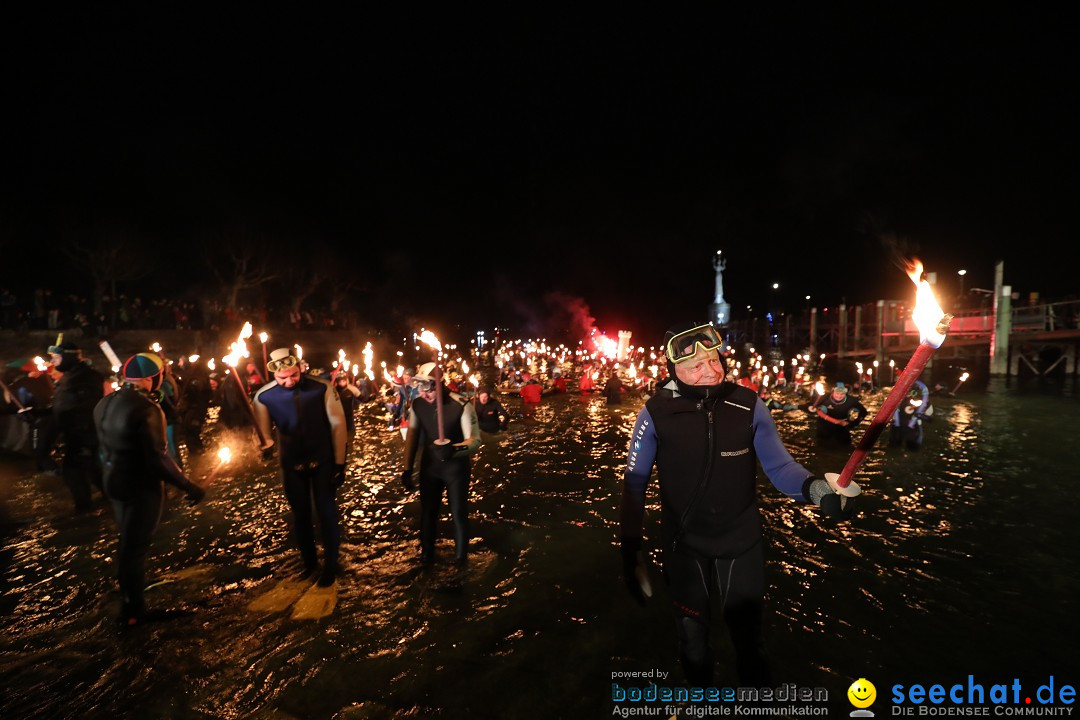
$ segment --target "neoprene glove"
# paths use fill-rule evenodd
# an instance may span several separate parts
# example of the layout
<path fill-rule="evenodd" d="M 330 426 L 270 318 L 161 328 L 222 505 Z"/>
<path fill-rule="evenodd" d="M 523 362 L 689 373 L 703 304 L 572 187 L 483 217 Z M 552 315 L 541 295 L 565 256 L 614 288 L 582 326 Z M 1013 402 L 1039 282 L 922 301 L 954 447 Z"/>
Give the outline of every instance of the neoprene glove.
<path fill-rule="evenodd" d="M 620 548 L 622 559 L 623 580 L 630 594 L 639 605 L 645 606 L 647 596 L 642 584 L 642 577 L 648 583 L 648 577 L 641 548 L 641 538 L 633 537 L 621 537 L 620 542 Z M 651 596 L 651 585 L 648 589 L 648 596 Z"/>
<path fill-rule="evenodd" d="M 189 505 L 193 506 L 199 502 L 205 497 L 206 493 L 205 489 L 200 486 L 193 483 L 189 483 L 188 487 L 185 489 L 186 495 Z"/>
<path fill-rule="evenodd" d="M 399 477 L 399 480 L 402 486 L 406 491 L 411 492 L 414 490 L 414 484 L 412 478 L 412 470 L 403 470 Z"/>
<path fill-rule="evenodd" d="M 346 464 L 335 464 L 333 474 L 333 479 L 336 486 L 339 487 L 343 485 L 346 479 Z"/>
<path fill-rule="evenodd" d="M 854 513 L 854 506 L 853 499 L 836 493 L 825 479 L 814 476 L 810 476 L 804 484 L 804 495 L 812 502 L 821 509 L 823 515 L 832 519 L 841 520 L 850 519 Z"/>
<path fill-rule="evenodd" d="M 437 444 L 433 444 L 429 446 L 433 456 L 441 462 L 444 462 L 448 460 L 453 456 L 457 449 L 452 443 L 447 443 L 442 445 Z"/>

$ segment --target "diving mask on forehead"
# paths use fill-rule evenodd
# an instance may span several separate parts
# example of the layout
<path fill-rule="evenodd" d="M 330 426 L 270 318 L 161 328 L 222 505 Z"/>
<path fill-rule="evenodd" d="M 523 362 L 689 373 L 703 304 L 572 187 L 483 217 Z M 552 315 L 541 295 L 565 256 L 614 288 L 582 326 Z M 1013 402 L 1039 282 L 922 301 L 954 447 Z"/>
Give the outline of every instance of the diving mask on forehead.
<path fill-rule="evenodd" d="M 270 360 L 267 364 L 267 368 L 272 372 L 277 372 L 289 368 L 295 367 L 300 364 L 300 360 L 292 355 L 288 355 L 280 359 Z"/>
<path fill-rule="evenodd" d="M 705 324 L 673 335 L 667 342 L 665 346 L 666 357 L 673 363 L 680 364 L 694 357 L 699 350 L 707 351 L 723 349 L 723 341 L 714 327 L 710 324 Z"/>
<path fill-rule="evenodd" d="M 411 385 L 419 390 L 426 392 L 432 392 L 436 389 L 437 381 L 433 379 L 425 378 L 418 379 L 412 379 Z"/>

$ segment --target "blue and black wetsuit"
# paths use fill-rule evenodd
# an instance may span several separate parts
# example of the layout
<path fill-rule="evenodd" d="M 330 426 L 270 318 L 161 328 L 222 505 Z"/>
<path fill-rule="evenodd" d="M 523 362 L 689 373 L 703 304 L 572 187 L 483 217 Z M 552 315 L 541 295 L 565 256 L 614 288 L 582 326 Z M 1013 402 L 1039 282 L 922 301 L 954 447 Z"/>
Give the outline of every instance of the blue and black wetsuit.
<path fill-rule="evenodd" d="M 654 464 L 657 468 L 661 505 L 663 570 L 676 611 L 683 665 L 689 682 L 703 686 L 712 682 L 712 658 L 708 640 L 712 594 L 719 590 L 723 615 L 736 649 L 739 679 L 743 685 L 761 687 L 769 685 L 769 667 L 762 640 L 764 573 L 761 520 L 756 499 L 756 472 L 758 460 L 774 487 L 795 500 L 808 501 L 805 492 L 811 473 L 793 459 L 781 443 L 769 411 L 752 390 L 723 382 L 710 398 L 700 399 L 680 395 L 675 381 L 670 381 L 649 400 L 639 414 L 633 430 L 623 490 L 620 523 L 623 538 L 641 538 L 647 486 Z"/>
<path fill-rule="evenodd" d="M 328 381 L 308 375 L 303 375 L 292 389 L 272 382 L 262 387 L 254 396 L 253 407 L 265 435 L 269 435 L 271 419 L 277 428 L 277 440 L 284 490 L 293 515 L 293 526 L 305 568 L 313 569 L 317 564 L 312 508 L 313 497 L 324 550 L 324 566 L 336 572 L 340 540 L 338 512 L 335 499 L 336 485 L 333 479 L 335 465 L 344 465 L 346 449 L 346 420 L 338 394 Z"/>
<path fill-rule="evenodd" d="M 927 413 L 930 406 L 929 399 L 930 395 L 928 387 L 921 380 L 915 380 L 911 392 L 918 392 L 919 398 L 907 398 L 893 414 L 890 431 L 889 446 L 905 445 L 908 449 L 917 450 L 921 448 L 924 440 L 923 419 L 928 417 Z"/>

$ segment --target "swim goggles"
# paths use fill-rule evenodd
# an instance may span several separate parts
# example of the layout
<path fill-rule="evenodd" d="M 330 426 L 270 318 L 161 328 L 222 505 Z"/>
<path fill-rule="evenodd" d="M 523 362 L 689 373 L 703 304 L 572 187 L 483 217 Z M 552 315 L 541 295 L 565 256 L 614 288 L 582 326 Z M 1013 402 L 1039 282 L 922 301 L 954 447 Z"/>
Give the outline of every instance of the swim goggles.
<path fill-rule="evenodd" d="M 676 364 L 680 364 L 694 357 L 700 349 L 706 351 L 721 350 L 723 346 L 723 341 L 712 324 L 705 324 L 673 335 L 667 342 L 665 348 L 667 359 Z"/>
<path fill-rule="evenodd" d="M 277 372 L 281 370 L 298 366 L 301 362 L 296 356 L 289 355 L 278 360 L 272 360 L 267 363 L 267 369 L 272 372 Z"/>

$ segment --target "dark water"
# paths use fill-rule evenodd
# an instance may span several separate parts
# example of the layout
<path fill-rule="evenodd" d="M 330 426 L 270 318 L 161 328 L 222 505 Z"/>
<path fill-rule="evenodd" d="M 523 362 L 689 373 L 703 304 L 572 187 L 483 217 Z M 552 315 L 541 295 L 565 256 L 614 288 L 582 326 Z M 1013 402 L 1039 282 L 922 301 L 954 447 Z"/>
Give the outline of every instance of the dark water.
<path fill-rule="evenodd" d="M 417 569 L 417 497 L 405 497 L 393 481 L 400 464 L 400 435 L 387 432 L 374 407 L 364 412 L 358 432 L 361 451 L 342 495 L 345 570 L 336 611 L 323 621 L 293 621 L 288 613 L 254 614 L 246 605 L 294 561 L 284 519 L 286 506 L 272 467 L 249 456 L 213 482 L 210 498 L 192 511 L 173 498 L 156 536 L 149 567 L 150 605 L 190 608 L 193 615 L 117 636 L 111 620 L 117 608 L 111 559 L 116 544 L 113 521 L 104 506 L 90 516 L 71 516 L 67 492 L 57 478 L 33 475 L 10 458 L 2 464 L 1 717 L 340 718 L 610 718 L 612 672 L 658 668 L 672 672 L 671 685 L 681 684 L 671 615 L 657 575 L 658 596 L 643 610 L 627 599 L 619 577 L 616 514 L 626 442 L 641 400 L 610 409 L 598 398 L 559 397 L 514 422 L 500 444 L 484 447 L 473 471 L 474 555 L 466 571 L 452 568 L 447 540 L 434 573 Z M 987 392 L 939 399 L 922 452 L 877 449 L 862 468 L 862 514 L 851 525 L 825 525 L 813 509 L 790 502 L 760 479 L 767 538 L 767 636 L 777 682 L 829 688 L 835 715 L 847 715 L 843 694 L 853 679 L 867 676 L 884 696 L 889 684 L 917 678 L 959 682 L 971 672 L 1076 678 L 1080 477 L 1080 406 L 1072 386 L 1030 392 L 995 384 Z M 846 453 L 818 454 L 805 413 L 774 415 L 794 457 L 815 471 L 840 470 Z M 717 627 L 718 684 L 736 685 L 726 634 Z"/>

